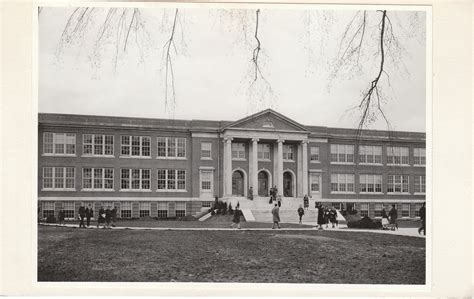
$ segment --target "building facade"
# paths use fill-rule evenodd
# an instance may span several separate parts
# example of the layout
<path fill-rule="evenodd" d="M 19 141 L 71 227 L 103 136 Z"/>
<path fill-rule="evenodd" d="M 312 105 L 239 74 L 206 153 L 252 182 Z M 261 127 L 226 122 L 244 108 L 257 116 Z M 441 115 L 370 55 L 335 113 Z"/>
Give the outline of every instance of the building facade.
<path fill-rule="evenodd" d="M 233 122 L 221 121 L 154 119 L 55 114 L 39 114 L 38 134 L 38 193 L 40 217 L 56 216 L 60 208 L 64 208 L 67 218 L 76 218 L 80 204 L 92 205 L 96 212 L 101 207 L 117 207 L 121 218 L 151 217 L 170 218 L 192 215 L 210 206 L 214 196 L 225 199 L 238 197 L 245 201 L 251 187 L 256 200 L 268 200 L 269 190 L 274 185 L 286 201 L 300 201 L 306 194 L 314 200 L 345 209 L 354 208 L 371 217 L 379 217 L 383 206 L 396 204 L 401 218 L 416 218 L 420 205 L 425 201 L 426 183 L 425 167 L 426 161 L 426 133 L 365 130 L 359 135 L 356 130 L 302 125 L 270 109 Z"/>

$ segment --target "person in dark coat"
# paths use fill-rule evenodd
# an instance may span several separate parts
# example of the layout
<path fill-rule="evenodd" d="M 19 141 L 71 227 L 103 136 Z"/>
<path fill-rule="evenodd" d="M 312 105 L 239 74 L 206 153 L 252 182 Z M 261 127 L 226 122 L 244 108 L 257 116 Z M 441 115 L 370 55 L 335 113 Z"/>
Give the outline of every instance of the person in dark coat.
<path fill-rule="evenodd" d="M 84 219 L 86 215 L 86 212 L 83 204 L 81 202 L 81 205 L 79 209 L 79 216 L 80 220 L 79 227 L 80 228 L 82 227 L 85 228 Z"/>
<path fill-rule="evenodd" d="M 272 186 L 270 189 L 270 198 L 269 203 L 272 204 L 274 199 L 275 193 L 274 194 L 274 189 Z"/>
<path fill-rule="evenodd" d="M 423 235 L 426 235 L 426 212 L 425 203 L 423 203 L 421 208 L 419 210 L 420 220 L 422 221 L 422 225 L 421 226 L 418 230 L 419 235 L 423 230 Z"/>
<path fill-rule="evenodd" d="M 279 224 L 280 220 L 279 212 L 279 208 L 277 203 L 276 202 L 271 212 L 273 217 L 273 224 L 272 229 L 275 229 L 275 226 L 277 226 L 279 230 L 281 228 Z"/>
<path fill-rule="evenodd" d="M 304 210 L 301 204 L 300 206 L 297 211 L 297 212 L 299 216 L 299 224 L 302 224 L 302 217 L 304 214 Z"/>
<path fill-rule="evenodd" d="M 276 185 L 275 185 L 274 189 L 274 193 L 273 200 L 275 201 L 277 199 L 278 193 L 278 189 Z"/>
<path fill-rule="evenodd" d="M 332 226 L 332 228 L 335 228 L 335 226 L 338 226 L 337 213 L 336 209 L 333 206 L 330 210 L 329 208 L 329 221 L 331 222 Z"/>
<path fill-rule="evenodd" d="M 105 228 L 110 228 L 110 224 L 112 216 L 112 209 L 111 211 L 110 207 L 107 207 L 106 211 L 105 209 L 105 220 L 106 226 L 105 224 L 104 228 L 107 227 Z"/>
<path fill-rule="evenodd" d="M 251 186 L 248 191 L 248 198 L 249 200 L 253 200 L 253 189 Z"/>
<path fill-rule="evenodd" d="M 324 213 L 324 209 L 322 205 L 320 203 L 317 207 L 318 211 L 318 216 L 317 221 L 319 228 L 319 230 L 323 230 L 323 225 L 325 224 Z"/>
<path fill-rule="evenodd" d="M 277 195 L 277 201 L 278 207 L 281 207 L 282 202 L 282 198 L 281 195 Z"/>
<path fill-rule="evenodd" d="M 392 230 L 398 229 L 398 223 L 397 221 L 398 215 L 397 211 L 395 207 L 395 204 L 393 204 L 391 210 L 389 212 L 389 217 L 391 229 Z"/>
<path fill-rule="evenodd" d="M 99 228 L 100 224 L 103 224 L 103 228 L 105 228 L 105 216 L 106 216 L 104 208 L 101 206 L 99 211 L 98 220 L 97 228 Z"/>
<path fill-rule="evenodd" d="M 86 209 L 85 214 L 86 212 L 86 223 L 87 227 L 90 227 L 90 220 L 93 216 L 93 210 L 90 204 L 89 205 Z"/>
<path fill-rule="evenodd" d="M 112 227 L 115 227 L 115 225 L 117 214 L 117 209 L 114 205 L 114 207 L 111 211 L 111 215 Z"/>
<path fill-rule="evenodd" d="M 307 195 L 305 194 L 304 198 L 303 199 L 304 209 L 308 210 L 309 208 L 309 199 Z"/>
<path fill-rule="evenodd" d="M 241 229 L 240 220 L 241 215 L 242 217 L 242 213 L 238 205 L 234 211 L 233 217 L 233 221 L 231 225 L 232 229 L 234 226 L 235 225 L 237 225 L 237 228 L 240 229 Z"/>
<path fill-rule="evenodd" d="M 65 212 L 62 206 L 61 209 L 59 211 L 58 215 L 58 219 L 59 225 L 65 225 Z"/>

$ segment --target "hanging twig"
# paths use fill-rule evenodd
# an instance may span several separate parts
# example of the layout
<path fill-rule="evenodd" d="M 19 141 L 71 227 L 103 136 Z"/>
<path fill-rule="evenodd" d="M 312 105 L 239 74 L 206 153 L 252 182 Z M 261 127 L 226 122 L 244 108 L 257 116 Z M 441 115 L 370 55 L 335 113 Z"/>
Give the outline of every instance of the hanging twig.
<path fill-rule="evenodd" d="M 176 47 L 174 42 L 174 38 L 176 26 L 178 15 L 178 9 L 176 9 L 175 12 L 173 24 L 171 31 L 170 38 L 166 42 L 163 47 L 165 51 L 165 109 L 168 109 L 169 100 L 171 100 L 173 103 L 175 99 L 175 86 L 174 79 L 173 64 L 171 52 L 171 48 L 172 46 L 176 54 L 177 52 Z M 171 99 L 169 96 L 168 84 L 171 84 Z"/>

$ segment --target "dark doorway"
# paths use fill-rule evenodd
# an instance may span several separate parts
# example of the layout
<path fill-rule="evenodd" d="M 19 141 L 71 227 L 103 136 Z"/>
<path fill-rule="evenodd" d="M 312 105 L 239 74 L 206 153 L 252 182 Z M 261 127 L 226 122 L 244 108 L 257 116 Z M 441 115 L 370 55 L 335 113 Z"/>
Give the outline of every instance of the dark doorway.
<path fill-rule="evenodd" d="M 290 172 L 284 172 L 283 177 L 283 193 L 284 197 L 293 197 L 293 183 L 292 176 Z"/>
<path fill-rule="evenodd" d="M 268 192 L 269 190 L 268 176 L 266 172 L 264 171 L 260 171 L 258 174 L 258 195 L 261 196 L 269 196 Z"/>
<path fill-rule="evenodd" d="M 232 176 L 232 194 L 238 196 L 244 196 L 244 177 L 242 172 L 240 171 L 235 171 Z"/>

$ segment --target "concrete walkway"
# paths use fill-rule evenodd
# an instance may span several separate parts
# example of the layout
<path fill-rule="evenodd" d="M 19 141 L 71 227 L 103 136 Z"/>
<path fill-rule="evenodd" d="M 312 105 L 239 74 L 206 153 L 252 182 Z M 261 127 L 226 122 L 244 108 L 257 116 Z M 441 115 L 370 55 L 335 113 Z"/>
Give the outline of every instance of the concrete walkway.
<path fill-rule="evenodd" d="M 148 230 L 171 231 L 232 231 L 236 230 L 243 231 L 272 231 L 271 222 L 268 228 L 245 228 L 245 224 L 241 224 L 243 226 L 240 230 L 235 228 L 184 228 L 162 227 L 113 227 L 112 230 Z M 331 226 L 323 229 L 329 231 L 352 232 L 362 232 L 377 233 L 398 235 L 423 238 L 426 236 L 418 234 L 418 228 L 400 228 L 396 231 L 361 229 L 351 229 L 344 225 L 340 225 L 339 227 L 333 228 Z M 285 228 L 283 222 L 282 227 L 279 231 L 320 231 L 315 227 L 289 228 Z M 79 228 L 77 224 L 68 224 L 62 225 L 51 223 L 40 223 L 40 225 L 62 227 Z M 86 229 L 104 229 L 92 226 Z M 305 225 L 315 225 L 314 223 L 306 222 Z"/>

